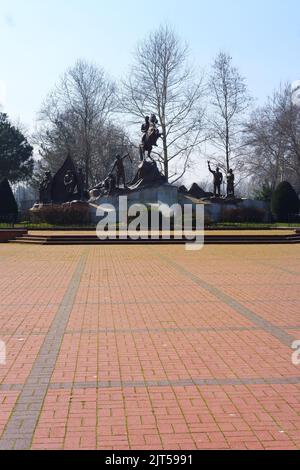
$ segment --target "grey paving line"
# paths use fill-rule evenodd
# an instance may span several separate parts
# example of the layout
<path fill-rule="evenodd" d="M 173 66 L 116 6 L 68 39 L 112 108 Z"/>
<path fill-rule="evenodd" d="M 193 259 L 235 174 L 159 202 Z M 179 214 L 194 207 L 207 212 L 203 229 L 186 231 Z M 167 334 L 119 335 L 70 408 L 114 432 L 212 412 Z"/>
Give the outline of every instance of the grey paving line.
<path fill-rule="evenodd" d="M 177 328 L 171 327 L 169 328 L 137 328 L 139 329 L 131 328 L 115 329 L 111 328 L 103 329 L 90 329 L 66 330 L 64 335 L 84 335 L 91 334 L 89 335 L 102 334 L 136 334 L 159 333 L 164 333 L 168 332 L 181 333 L 179 332 L 188 333 L 217 332 L 236 331 L 258 331 L 262 329 L 258 327 L 210 327 L 192 328 L 194 327 L 186 328 Z M 10 334 L 16 337 L 29 336 L 43 336 L 47 334 L 47 332 L 43 332 L 31 334 L 30 332 L 19 333 L 15 336 L 13 333 L 5 332 L 0 332 L 0 336 L 8 335 Z"/>
<path fill-rule="evenodd" d="M 224 378 L 220 379 L 216 378 L 206 379 L 192 379 L 170 380 L 146 381 L 110 381 L 63 383 L 57 384 L 51 383 L 49 388 L 52 390 L 93 389 L 128 388 L 140 388 L 163 387 L 183 387 L 202 386 L 251 385 L 281 385 L 300 384 L 300 376 L 298 377 L 258 378 L 246 378 L 242 379 L 236 378 Z"/>
<path fill-rule="evenodd" d="M 263 330 L 274 337 L 286 346 L 290 348 L 292 344 L 297 338 L 296 338 L 289 334 L 280 327 L 266 320 L 246 307 L 230 296 L 202 279 L 198 276 L 189 271 L 179 264 L 170 259 L 166 256 L 152 249 L 152 253 L 156 255 L 160 260 L 165 262 L 167 265 L 172 267 L 183 276 L 191 280 L 197 285 L 203 288 L 227 305 L 232 308 L 239 314 L 250 321 Z"/>
<path fill-rule="evenodd" d="M 245 327 L 225 326 L 223 327 L 202 327 L 176 328 L 172 327 L 168 328 L 141 328 L 137 329 L 133 328 L 115 329 L 111 328 L 103 329 L 91 329 L 65 330 L 65 335 L 79 335 L 114 334 L 136 334 L 159 333 L 165 333 L 169 332 L 180 333 L 191 333 L 214 332 L 236 332 L 259 331 L 263 330 L 260 326 L 252 327 Z M 19 338 L 25 339 L 26 337 L 45 336 L 47 335 L 48 331 L 34 332 L 36 333 L 26 332 L 18 332 L 16 335 L 14 330 L 0 331 L 0 337 L 9 336 L 12 338 Z M 300 325 L 284 325 L 279 327 L 284 330 L 300 330 Z"/>
<path fill-rule="evenodd" d="M 155 301 L 151 300 L 141 301 L 133 301 L 129 302 L 123 301 L 110 301 L 88 302 L 76 302 L 76 306 L 96 306 L 123 305 L 127 306 L 136 305 L 187 305 L 212 304 L 219 303 L 219 300 L 212 300 L 202 299 L 197 301 L 180 301 L 176 300 L 172 301 Z M 6 307 L 4 308 L 15 307 L 43 307 L 48 308 L 57 307 L 61 304 L 41 304 L 37 303 L 29 304 L 12 303 L 6 304 L 0 303 L 0 307 Z M 256 304 L 277 304 L 279 300 L 264 300 L 259 299 L 249 302 Z M 287 304 L 296 302 L 300 299 L 298 298 L 293 299 L 284 299 L 282 302 Z M 218 287 L 227 287 L 232 286 L 232 284 L 223 284 Z M 263 284 L 258 284 L 259 287 Z"/>
<path fill-rule="evenodd" d="M 27 379 L 23 386 L 19 397 L 0 440 L 0 450 L 25 450 L 30 448 L 34 433 L 55 366 L 63 338 L 70 316 L 73 302 L 75 298 L 86 263 L 88 253 L 86 249 L 78 263 L 66 293 L 55 317 L 48 331 L 44 341 Z"/>
<path fill-rule="evenodd" d="M 214 332 L 239 331 L 248 331 L 259 330 L 259 327 L 218 327 L 216 328 L 210 327 L 192 328 L 194 327 L 186 328 L 180 328 L 170 327 L 168 328 L 142 328 L 134 329 L 136 328 L 112 329 L 76 330 L 66 331 L 66 334 L 81 334 L 82 331 L 84 335 L 85 334 L 137 334 L 160 333 L 168 333 L 166 332 L 175 333 L 191 333 Z"/>
<path fill-rule="evenodd" d="M 77 390 L 102 389 L 142 388 L 163 387 L 181 387 L 204 386 L 231 386 L 254 385 L 296 385 L 300 384 L 300 376 L 298 377 L 281 377 L 259 378 L 224 378 L 220 379 L 216 378 L 202 379 L 161 380 L 155 381 L 102 381 L 54 383 L 49 384 L 48 390 Z M 17 391 L 21 391 L 24 386 L 20 384 L 4 384 L 0 386 L 0 391 L 8 392 Z M 24 410 L 30 413 L 30 404 L 24 404 Z"/>
<path fill-rule="evenodd" d="M 128 306 L 135 305 L 195 305 L 205 303 L 216 303 L 216 301 L 207 300 L 203 299 L 203 301 L 159 301 L 154 301 L 150 300 L 144 301 L 133 301 L 129 302 L 123 301 L 108 301 L 90 302 L 86 302 L 82 303 L 76 302 L 76 306 L 87 306 L 110 305 L 124 305 Z M 0 307 L 8 308 L 11 307 L 29 307 L 36 308 L 40 307 L 49 308 L 58 307 L 60 304 L 36 304 L 38 303 L 30 304 L 15 304 L 17 303 L 1 304 L 0 302 Z"/>
<path fill-rule="evenodd" d="M 24 385 L 20 384 L 0 384 L 0 391 L 3 392 L 19 391 L 19 392 L 23 390 Z"/>
<path fill-rule="evenodd" d="M 207 300 L 203 299 L 198 301 L 154 301 L 150 300 L 142 301 L 128 301 L 130 302 L 122 301 L 112 301 L 86 302 L 82 303 L 76 302 L 76 306 L 90 306 L 124 305 L 128 306 L 137 305 L 196 305 L 205 303 L 206 304 L 213 304 L 218 301 Z M 13 303 L 7 304 L 1 304 L 0 302 L 0 307 L 8 308 L 11 307 L 30 307 L 34 308 L 41 307 L 49 308 L 58 307 L 60 304 L 17 304 Z"/>
<path fill-rule="evenodd" d="M 12 338 L 20 338 L 20 339 L 24 337 L 46 336 L 48 332 L 48 330 L 46 331 L 35 332 L 25 331 L 16 332 L 16 330 L 0 330 L 0 337 L 3 336 L 9 336 Z"/>

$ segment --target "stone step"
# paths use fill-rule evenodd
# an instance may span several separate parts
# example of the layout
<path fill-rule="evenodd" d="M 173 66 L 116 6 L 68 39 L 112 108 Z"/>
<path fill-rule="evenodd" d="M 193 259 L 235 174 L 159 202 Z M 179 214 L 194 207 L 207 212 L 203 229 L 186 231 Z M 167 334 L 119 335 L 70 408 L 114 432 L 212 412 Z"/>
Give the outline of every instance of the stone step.
<path fill-rule="evenodd" d="M 184 238 L 179 240 L 173 238 L 165 240 L 161 238 L 157 239 L 133 240 L 129 238 L 127 239 L 119 239 L 99 240 L 95 235 L 91 236 L 82 235 L 80 236 L 69 235 L 61 236 L 56 235 L 43 237 L 43 236 L 28 235 L 23 237 L 18 237 L 16 240 L 12 240 L 11 243 L 38 244 L 45 245 L 83 245 L 128 244 L 176 244 L 180 245 L 191 241 Z M 210 244 L 295 244 L 300 243 L 300 235 L 288 236 L 272 236 L 268 235 L 264 236 L 252 235 L 254 236 L 230 235 L 221 235 L 217 236 L 213 235 L 205 236 L 205 244 L 209 245 Z"/>
<path fill-rule="evenodd" d="M 245 240 L 300 240 L 300 235 L 205 235 L 205 239 L 210 240 L 236 240 L 240 239 Z M 25 235 L 21 237 L 19 236 L 15 239 L 22 240 L 28 239 L 41 240 L 98 240 L 98 236 L 94 235 L 44 235 L 46 236 L 39 235 Z M 174 234 L 171 234 L 171 239 L 174 239 Z M 158 236 L 161 240 L 162 235 Z M 131 239 L 130 236 L 126 238 Z"/>

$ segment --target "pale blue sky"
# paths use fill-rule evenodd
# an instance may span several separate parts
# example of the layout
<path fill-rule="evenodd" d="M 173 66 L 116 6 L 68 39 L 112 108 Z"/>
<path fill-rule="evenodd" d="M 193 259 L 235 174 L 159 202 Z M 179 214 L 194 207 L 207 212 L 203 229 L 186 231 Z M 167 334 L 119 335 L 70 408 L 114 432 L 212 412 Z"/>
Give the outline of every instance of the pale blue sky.
<path fill-rule="evenodd" d="M 4 103 L 4 109 L 14 120 L 19 119 L 31 128 L 38 110 L 43 99 L 66 68 L 74 63 L 77 58 L 85 58 L 101 64 L 115 79 L 123 75 L 128 68 L 136 42 L 162 22 L 167 22 L 189 43 L 191 50 L 191 60 L 199 67 L 208 68 L 213 58 L 220 49 L 230 52 L 236 64 L 247 78 L 251 93 L 261 102 L 282 81 L 300 79 L 300 4 L 299 0 L 163 0 L 151 2 L 131 0 L 0 0 L 0 98 Z"/>

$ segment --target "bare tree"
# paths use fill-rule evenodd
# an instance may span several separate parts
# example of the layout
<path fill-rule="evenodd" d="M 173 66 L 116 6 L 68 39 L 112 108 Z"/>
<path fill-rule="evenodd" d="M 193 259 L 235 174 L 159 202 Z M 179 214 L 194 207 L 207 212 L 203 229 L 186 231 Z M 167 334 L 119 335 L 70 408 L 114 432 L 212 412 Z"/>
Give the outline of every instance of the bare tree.
<path fill-rule="evenodd" d="M 292 87 L 288 82 L 283 89 L 281 100 L 279 94 L 279 112 L 281 116 L 281 120 L 279 120 L 279 124 L 287 141 L 287 148 L 286 157 L 283 161 L 284 166 L 283 173 L 284 178 L 289 180 L 296 186 L 298 191 L 300 192 L 300 108 L 299 101 L 294 101 Z"/>
<path fill-rule="evenodd" d="M 211 112 L 209 118 L 209 124 L 211 132 L 211 142 L 219 154 L 216 158 L 217 163 L 227 172 L 233 167 L 237 171 L 241 172 L 243 167 L 242 150 L 243 148 L 241 138 L 245 114 L 249 107 L 252 101 L 248 93 L 245 80 L 240 74 L 237 68 L 232 65 L 232 60 L 231 56 L 221 51 L 216 58 L 212 68 L 212 72 L 209 82 L 209 88 L 211 99 Z"/>
<path fill-rule="evenodd" d="M 132 123 L 139 124 L 146 114 L 155 113 L 159 120 L 162 133 L 161 150 L 157 149 L 156 157 L 162 168 L 166 177 L 174 182 L 180 180 L 188 168 L 191 157 L 193 153 L 205 139 L 203 132 L 203 115 L 202 100 L 204 93 L 203 78 L 196 80 L 193 70 L 188 66 L 188 49 L 168 26 L 161 26 L 158 30 L 152 33 L 137 47 L 134 64 L 127 79 L 123 83 L 121 97 L 121 109 L 131 117 Z"/>
<path fill-rule="evenodd" d="M 74 159 L 83 166 L 85 173 L 87 186 L 93 179 L 93 169 L 98 158 L 99 140 L 106 131 L 110 116 L 115 108 L 115 85 L 106 76 L 103 70 L 84 61 L 78 61 L 75 66 L 67 71 L 45 102 L 40 112 L 39 119 L 39 128 L 35 139 L 40 143 L 40 155 L 49 162 L 50 166 L 55 167 L 61 163 L 65 157 L 67 152 L 70 152 Z"/>
<path fill-rule="evenodd" d="M 246 145 L 248 155 L 247 160 L 248 173 L 261 185 L 266 182 L 274 189 L 280 181 L 288 180 L 293 184 L 300 188 L 300 107 L 293 103 L 292 94 L 292 89 L 289 82 L 282 86 L 270 97 L 265 105 L 254 111 L 245 127 L 244 134 L 244 141 Z"/>

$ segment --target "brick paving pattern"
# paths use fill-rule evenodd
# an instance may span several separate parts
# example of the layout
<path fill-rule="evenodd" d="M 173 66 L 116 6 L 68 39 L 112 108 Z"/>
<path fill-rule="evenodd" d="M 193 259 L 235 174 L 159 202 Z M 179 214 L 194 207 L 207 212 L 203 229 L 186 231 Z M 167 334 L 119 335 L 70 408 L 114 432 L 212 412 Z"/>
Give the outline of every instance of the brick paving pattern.
<path fill-rule="evenodd" d="M 0 340 L 5 342 L 7 351 L 7 365 L 0 365 L 0 449 L 101 449 L 106 450 L 153 449 L 157 450 L 214 449 L 300 449 L 300 367 L 292 364 L 292 342 L 300 339 L 300 246 L 208 246 L 198 252 L 186 252 L 182 246 L 51 246 L 0 245 Z"/>

